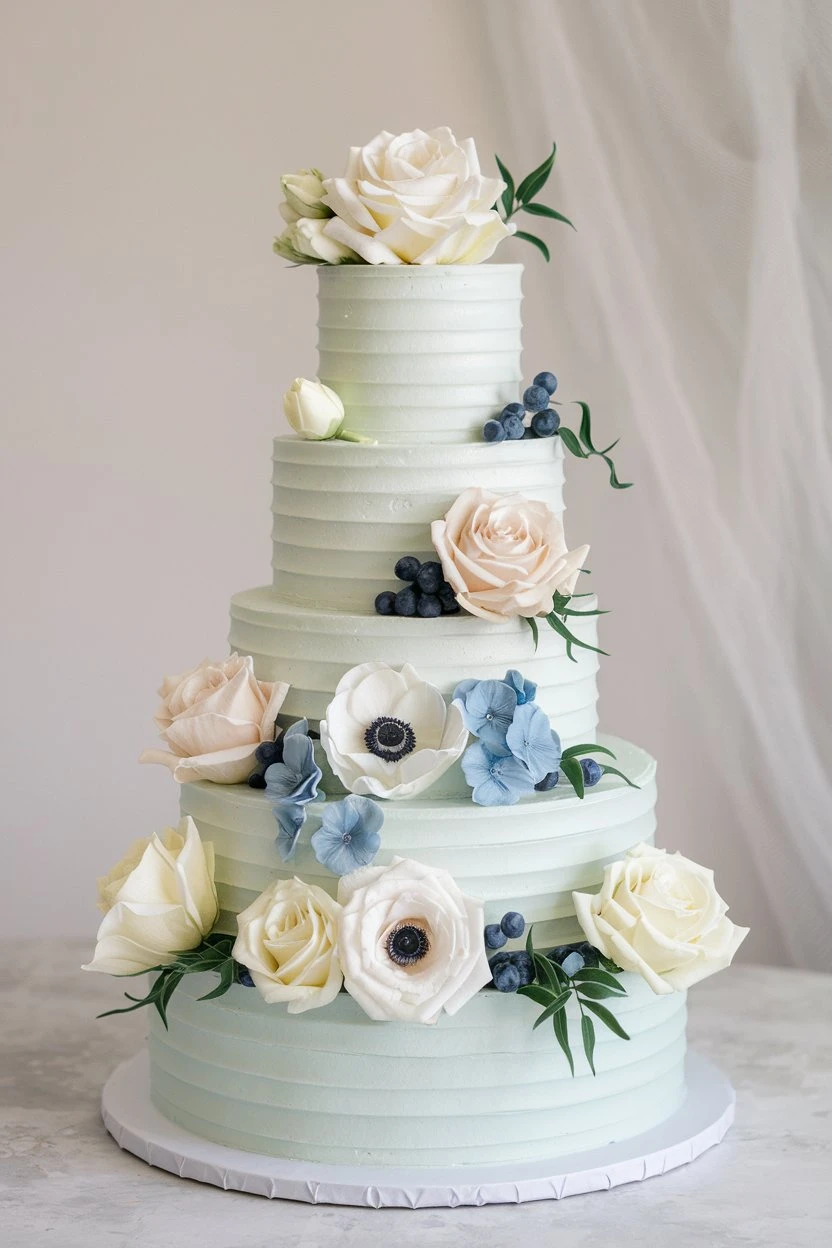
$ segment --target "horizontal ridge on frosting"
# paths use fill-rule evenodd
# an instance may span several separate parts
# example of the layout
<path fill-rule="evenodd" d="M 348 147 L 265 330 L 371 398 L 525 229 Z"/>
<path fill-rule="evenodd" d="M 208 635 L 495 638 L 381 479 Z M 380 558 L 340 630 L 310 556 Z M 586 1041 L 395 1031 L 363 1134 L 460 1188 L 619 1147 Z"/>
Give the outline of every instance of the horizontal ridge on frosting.
<path fill-rule="evenodd" d="M 624 1043 L 599 1026 L 595 1056 L 597 1078 L 590 1073 L 578 1039 L 573 1045 L 576 1072 L 574 1080 L 549 1028 L 531 1029 L 537 1007 L 519 997 L 482 991 L 452 1018 L 444 1014 L 435 1026 L 372 1023 L 345 993 L 324 1010 L 292 1016 L 282 1006 L 266 1005 L 254 991 L 236 987 L 218 1001 L 197 1001 L 216 982 L 210 975 L 188 976 L 170 1002 L 168 1032 L 154 1018 L 151 1031 L 152 1099 L 165 1115 L 203 1136 L 253 1151 L 322 1162 L 375 1163 L 421 1166 L 544 1158 L 594 1147 L 640 1133 L 670 1114 L 683 1099 L 685 995 L 655 996 L 638 976 L 622 976 L 628 997 L 608 1003 L 632 1038 Z M 572 1002 L 567 1009 L 573 1041 L 580 1025 Z"/>
<path fill-rule="evenodd" d="M 339 393 L 346 407 L 345 429 L 386 442 L 465 442 L 478 438 L 483 423 L 506 403 L 518 399 L 521 387 L 521 265 L 490 264 L 475 266 L 322 266 L 318 269 L 319 291 L 318 349 L 320 379 Z"/>
<path fill-rule="evenodd" d="M 558 438 L 526 440 L 496 444 L 481 442 L 452 447 L 421 444 L 406 446 L 359 446 L 336 440 L 319 442 L 281 436 L 274 441 L 273 550 L 274 587 L 287 599 L 311 606 L 335 607 L 342 610 L 371 611 L 375 596 L 384 589 L 403 588 L 392 573 L 397 559 L 405 553 L 436 560 L 430 537 L 430 522 L 442 518 L 464 489 L 479 487 L 495 493 L 519 493 L 544 502 L 559 515 L 563 510 L 563 451 Z"/>
<path fill-rule="evenodd" d="M 597 653 L 576 647 L 574 662 L 567 657 L 564 642 L 541 620 L 537 649 L 528 626 L 519 618 L 496 624 L 462 613 L 431 619 L 377 616 L 369 603 L 366 614 L 299 606 L 267 586 L 242 592 L 232 597 L 229 640 L 232 650 L 252 656 L 258 679 L 287 681 L 291 687 L 283 705 L 284 716 L 320 721 L 341 677 L 355 665 L 378 660 L 398 667 L 409 662 L 421 676 L 450 697 L 459 681 L 467 677 L 503 679 L 507 669 L 516 668 L 538 685 L 537 701 L 566 745 L 594 740 L 597 723 Z M 569 619 L 574 634 L 592 645 L 597 645 L 597 618 Z M 582 599 L 582 611 L 594 608 L 594 597 Z"/>

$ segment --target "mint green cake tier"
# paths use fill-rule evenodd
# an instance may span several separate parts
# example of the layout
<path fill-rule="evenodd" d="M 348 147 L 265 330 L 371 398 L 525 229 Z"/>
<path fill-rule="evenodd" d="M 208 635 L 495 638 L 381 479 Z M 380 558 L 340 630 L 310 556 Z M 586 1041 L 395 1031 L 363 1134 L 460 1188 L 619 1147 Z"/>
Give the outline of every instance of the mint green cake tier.
<path fill-rule="evenodd" d="M 217 1001 L 196 1000 L 216 985 L 215 976 L 188 976 L 170 1000 L 168 1032 L 154 1016 L 150 1040 L 152 1100 L 164 1116 L 203 1137 L 248 1151 L 313 1162 L 417 1167 L 486 1164 L 554 1158 L 632 1137 L 658 1124 L 677 1109 L 684 1098 L 685 994 L 656 997 L 639 976 L 622 976 L 629 997 L 607 1003 L 632 1038 L 626 1042 L 599 1026 L 594 1078 L 582 1053 L 578 1012 L 568 1009 L 575 1061 L 574 1079 L 548 1025 L 531 1030 L 538 1007 L 524 998 L 484 989 L 454 1017 L 443 1015 L 435 1026 L 372 1022 L 344 992 L 328 1007 L 290 1016 L 284 1006 L 265 1004 L 255 990 L 237 986 Z"/>
<path fill-rule="evenodd" d="M 383 865 L 397 855 L 447 870 L 466 894 L 484 900 L 486 922 L 498 922 L 507 910 L 519 910 L 535 928 L 535 945 L 542 947 L 583 939 L 574 914 L 572 890 L 597 892 L 606 865 L 641 841 L 653 843 L 655 828 L 655 763 L 643 750 L 616 738 L 602 739 L 616 753 L 618 766 L 641 787 L 634 790 L 615 777 L 606 777 L 580 801 L 565 782 L 546 794 L 533 794 L 510 807 L 479 807 L 468 797 L 442 800 L 427 794 L 421 799 L 383 802 L 382 845 L 374 865 Z M 320 823 L 324 803 L 316 802 L 307 807 L 307 824 L 292 862 L 283 863 L 274 844 L 277 828 L 266 794 L 244 786 L 225 786 L 202 782 L 181 786 L 181 810 L 194 818 L 203 840 L 214 844 L 221 930 L 236 933 L 235 915 L 248 906 L 276 878 L 298 876 L 335 896 L 338 880 L 315 857 L 308 840 Z"/>

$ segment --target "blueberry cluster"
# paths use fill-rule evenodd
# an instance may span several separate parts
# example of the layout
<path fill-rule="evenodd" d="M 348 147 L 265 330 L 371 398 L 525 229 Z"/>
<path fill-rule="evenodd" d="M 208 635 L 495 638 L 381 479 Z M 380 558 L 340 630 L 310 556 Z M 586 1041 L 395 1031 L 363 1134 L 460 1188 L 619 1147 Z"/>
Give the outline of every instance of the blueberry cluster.
<path fill-rule="evenodd" d="M 379 615 L 416 616 L 424 618 L 435 618 L 443 614 L 457 613 L 460 609 L 453 590 L 443 577 L 441 564 L 436 561 L 421 562 L 417 557 L 408 555 L 397 560 L 394 571 L 397 578 L 406 583 L 406 587 L 398 591 L 384 591 L 375 598 L 375 610 Z"/>
<path fill-rule="evenodd" d="M 492 971 L 492 984 L 500 992 L 516 992 L 519 987 L 532 983 L 535 975 L 534 965 L 531 956 L 525 951 L 506 951 L 502 949 L 509 939 L 519 939 L 525 931 L 525 921 L 523 915 L 515 911 L 510 911 L 505 914 L 499 924 L 488 924 L 484 930 L 486 950 L 502 950 L 489 959 L 489 965 Z"/>
<path fill-rule="evenodd" d="M 551 398 L 557 388 L 557 379 L 553 373 L 545 371 L 536 375 L 532 383 L 524 392 L 522 401 L 507 404 L 498 417 L 487 421 L 483 428 L 483 436 L 486 441 L 498 443 L 502 441 L 536 437 L 541 438 L 551 437 L 558 431 L 560 424 L 560 415 L 549 406 Z M 532 417 L 527 425 L 526 415 Z"/>
<path fill-rule="evenodd" d="M 570 977 L 576 974 L 585 967 L 595 968 L 599 966 L 599 959 L 597 950 L 586 941 L 558 946 L 547 952 L 547 958 L 561 967 Z"/>
<path fill-rule="evenodd" d="M 603 769 L 598 762 L 590 758 L 579 759 L 585 788 L 591 788 L 598 784 L 603 774 Z M 535 785 L 535 790 L 539 792 L 548 792 L 556 786 L 560 777 L 560 771 L 556 770 L 547 774 L 544 778 Z"/>
<path fill-rule="evenodd" d="M 283 760 L 283 741 L 281 737 L 275 740 L 261 743 L 255 751 L 255 758 L 256 766 L 248 778 L 248 785 L 253 788 L 262 790 L 266 788 L 265 773 L 268 767 Z"/>

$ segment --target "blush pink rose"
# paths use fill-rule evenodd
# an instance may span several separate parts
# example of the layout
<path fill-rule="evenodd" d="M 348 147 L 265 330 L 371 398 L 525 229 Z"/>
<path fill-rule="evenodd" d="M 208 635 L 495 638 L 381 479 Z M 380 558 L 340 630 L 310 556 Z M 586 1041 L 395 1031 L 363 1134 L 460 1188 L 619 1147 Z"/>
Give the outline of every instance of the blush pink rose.
<path fill-rule="evenodd" d="M 287 682 L 260 682 L 255 678 L 252 657 L 233 654 L 220 662 L 205 660 L 196 667 L 180 675 L 165 678 L 158 692 L 162 700 L 154 718 L 167 750 L 146 750 L 140 757 L 140 762 L 161 763 L 169 767 L 176 781 L 184 783 L 202 779 L 229 784 L 244 782 L 253 769 L 255 751 L 260 742 L 275 740 L 275 721 L 289 689 Z"/>
<path fill-rule="evenodd" d="M 518 494 L 502 496 L 472 487 L 459 496 L 443 519 L 432 523 L 431 536 L 445 575 L 463 609 L 486 620 L 499 621 L 509 617 L 546 615 L 551 610 L 555 592 L 571 596 L 590 547 L 585 545 L 568 552 L 561 520 L 545 503 L 528 499 Z"/>

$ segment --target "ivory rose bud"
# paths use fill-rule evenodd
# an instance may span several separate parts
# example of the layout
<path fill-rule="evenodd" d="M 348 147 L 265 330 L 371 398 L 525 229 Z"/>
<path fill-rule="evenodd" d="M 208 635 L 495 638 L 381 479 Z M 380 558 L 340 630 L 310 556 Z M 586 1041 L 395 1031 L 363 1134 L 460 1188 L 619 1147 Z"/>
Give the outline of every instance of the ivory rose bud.
<path fill-rule="evenodd" d="M 167 750 L 147 750 L 140 756 L 140 762 L 161 763 L 169 767 L 175 780 L 181 783 L 204 779 L 219 783 L 233 784 L 246 781 L 254 766 L 254 754 L 259 743 L 274 740 L 276 719 L 289 688 L 288 683 L 257 681 L 251 656 L 233 655 L 216 663 L 206 659 L 196 667 L 182 674 L 165 678 L 159 692 L 162 700 L 154 718 Z"/>
<path fill-rule="evenodd" d="M 430 532 L 446 578 L 460 604 L 467 612 L 495 622 L 508 617 L 544 615 L 551 611 L 555 592 L 571 596 L 590 547 L 585 545 L 568 552 L 561 520 L 544 502 L 530 500 L 519 494 L 500 496 L 478 488 L 468 488 L 458 497 L 443 520 L 433 521 Z"/>
<path fill-rule="evenodd" d="M 319 218 L 302 217 L 288 224 L 281 235 L 275 240 L 273 248 L 276 253 L 295 263 L 339 264 L 347 260 L 357 259 L 353 251 L 327 235 L 324 231 L 326 220 Z M 284 218 L 288 215 L 286 211 L 281 211 Z"/>
<path fill-rule="evenodd" d="M 589 943 L 624 969 L 641 975 L 658 995 L 684 990 L 702 979 L 728 966 L 749 929 L 735 926 L 726 916 L 727 906 L 714 887 L 713 872 L 681 856 L 640 843 L 629 851 L 625 858 L 607 865 L 601 890 L 597 895 L 572 893 L 578 919 Z"/>
<path fill-rule="evenodd" d="M 296 173 L 281 176 L 281 186 L 287 203 L 298 217 L 313 218 L 325 218 L 331 215 L 331 211 L 322 201 L 324 191 L 323 184 L 323 174 L 314 168 L 300 170 Z"/>
<path fill-rule="evenodd" d="M 212 843 L 203 843 L 191 817 L 184 817 L 177 829 L 169 828 L 162 833 L 136 842 L 122 861 L 98 881 L 99 905 L 105 916 L 99 928 L 94 957 L 83 969 L 118 975 L 130 975 L 171 963 L 179 952 L 197 947 L 215 924 L 219 908 L 214 880 L 214 853 Z"/>
<path fill-rule="evenodd" d="M 426 866 L 412 860 L 395 857 L 388 866 L 362 868 L 340 878 L 337 897 L 343 906 L 339 921 L 339 947 L 346 988 L 371 1019 L 435 1024 L 443 1010 L 452 1015 L 492 979 L 483 939 L 483 903 L 464 895 L 446 870 Z"/>
<path fill-rule="evenodd" d="M 297 377 L 284 395 L 283 404 L 287 420 L 294 431 L 306 440 L 327 440 L 337 435 L 344 420 L 345 413 L 343 403 L 336 392 L 320 382 Z"/>
<path fill-rule="evenodd" d="M 515 232 L 515 227 L 506 225 L 493 208 L 505 185 L 500 179 L 482 177 L 473 139 L 458 143 L 449 128 L 440 127 L 428 132 L 417 130 L 396 136 L 384 130 L 365 146 L 352 148 L 344 178 L 325 179 L 323 201 L 336 215 L 323 225 L 326 236 L 349 248 L 369 264 L 476 264 L 490 257 L 500 242 Z"/>
<path fill-rule="evenodd" d="M 267 1003 L 287 1002 L 289 1013 L 297 1013 L 329 1004 L 339 992 L 343 981 L 337 950 L 337 925 L 340 905 L 320 888 L 295 878 L 275 882 L 245 910 L 237 916 L 238 934 L 232 953 L 234 959 L 248 968 L 254 983 Z"/>

